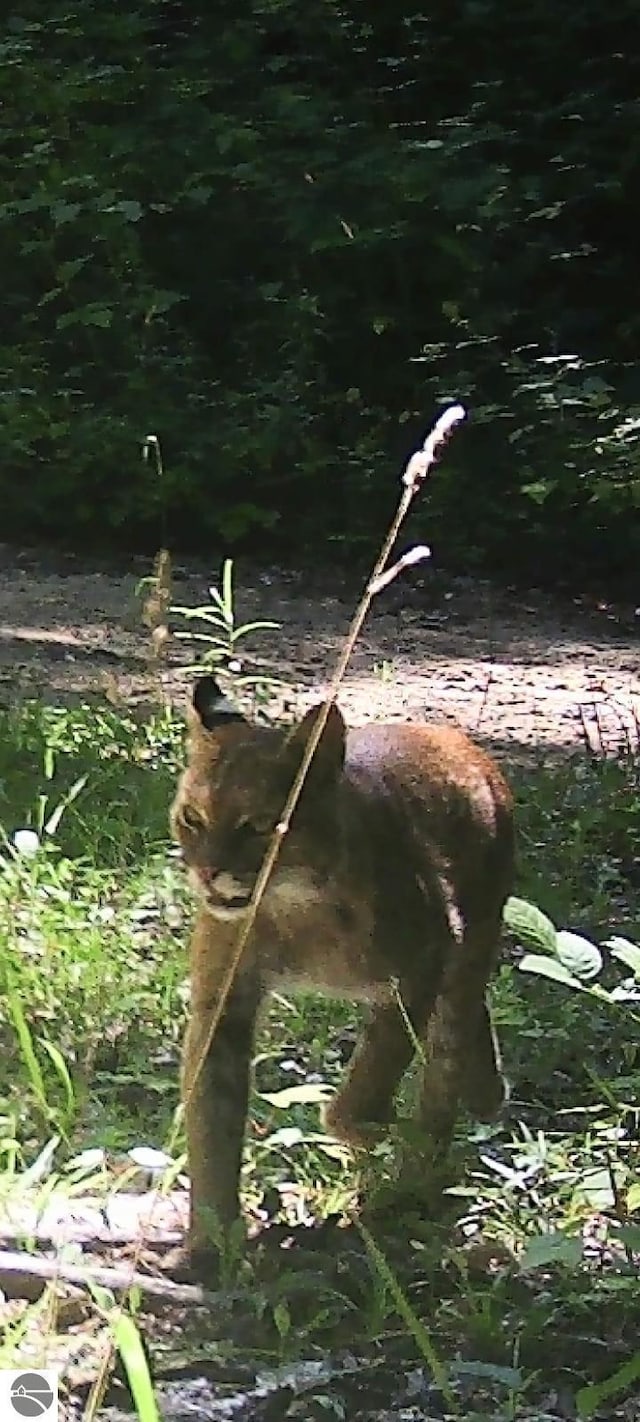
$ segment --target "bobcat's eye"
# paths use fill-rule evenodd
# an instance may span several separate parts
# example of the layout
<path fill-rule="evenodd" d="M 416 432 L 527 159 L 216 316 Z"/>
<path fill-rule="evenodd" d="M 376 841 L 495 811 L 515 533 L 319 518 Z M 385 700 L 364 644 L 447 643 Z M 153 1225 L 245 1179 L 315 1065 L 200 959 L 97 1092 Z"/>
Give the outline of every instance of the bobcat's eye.
<path fill-rule="evenodd" d="M 182 822 L 187 829 L 195 832 L 204 829 L 206 825 L 205 819 L 199 811 L 191 806 L 187 805 L 182 810 L 180 815 Z"/>

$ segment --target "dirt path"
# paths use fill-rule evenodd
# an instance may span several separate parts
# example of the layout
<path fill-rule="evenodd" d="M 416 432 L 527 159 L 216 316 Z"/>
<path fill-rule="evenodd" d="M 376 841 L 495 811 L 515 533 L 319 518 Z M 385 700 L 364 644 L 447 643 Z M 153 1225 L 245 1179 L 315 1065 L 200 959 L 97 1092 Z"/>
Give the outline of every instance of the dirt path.
<path fill-rule="evenodd" d="M 636 738 L 640 701 L 640 621 L 631 610 L 594 603 L 553 603 L 539 594 L 512 593 L 469 578 L 446 582 L 432 574 L 399 582 L 377 598 L 350 666 L 340 703 L 353 723 L 372 718 L 454 720 L 514 756 L 519 749 L 568 749 L 590 741 L 609 750 Z M 73 559 L 54 560 L 0 546 L 0 701 L 6 705 L 33 694 L 62 702 L 103 695 L 115 685 L 128 700 L 147 697 L 150 684 L 149 635 L 141 624 L 136 588 L 148 565 L 140 561 L 129 571 L 91 570 Z M 269 618 L 281 623 L 279 631 L 263 635 L 254 646 L 269 667 L 295 686 L 295 701 L 304 704 L 319 694 L 335 661 L 361 585 L 341 576 L 255 570 L 249 566 L 236 572 L 238 619 Z M 174 601 L 189 604 L 205 602 L 210 573 L 196 563 L 177 566 Z M 173 644 L 164 684 L 178 697 L 184 682 L 178 668 L 185 660 L 184 645 Z"/>

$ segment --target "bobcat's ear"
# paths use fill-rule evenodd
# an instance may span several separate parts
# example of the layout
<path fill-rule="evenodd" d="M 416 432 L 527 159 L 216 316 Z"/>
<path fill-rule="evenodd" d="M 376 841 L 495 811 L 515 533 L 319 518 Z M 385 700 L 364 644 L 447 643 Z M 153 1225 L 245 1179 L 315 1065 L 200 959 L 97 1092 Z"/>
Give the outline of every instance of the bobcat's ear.
<path fill-rule="evenodd" d="M 336 704 L 331 706 L 328 718 L 309 770 L 309 781 L 316 785 L 337 779 L 344 765 L 346 729 L 344 719 Z M 282 756 L 292 777 L 297 770 L 319 712 L 320 707 L 311 707 L 302 720 L 287 736 L 284 743 Z"/>
<path fill-rule="evenodd" d="M 235 721 L 245 721 L 244 717 L 227 697 L 221 689 L 213 676 L 207 675 L 198 680 L 193 690 L 191 705 L 191 717 L 201 728 L 210 731 Z"/>

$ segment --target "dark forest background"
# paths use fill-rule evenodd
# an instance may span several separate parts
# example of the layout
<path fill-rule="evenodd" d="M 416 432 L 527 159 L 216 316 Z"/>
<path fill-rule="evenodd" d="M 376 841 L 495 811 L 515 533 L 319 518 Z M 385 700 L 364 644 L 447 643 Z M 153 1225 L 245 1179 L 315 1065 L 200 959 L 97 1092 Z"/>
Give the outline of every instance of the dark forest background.
<path fill-rule="evenodd" d="M 397 496 L 397 474 L 444 402 L 461 398 L 472 416 L 432 480 L 415 520 L 460 566 L 632 583 L 640 542 L 638 219 L 640 184 L 640 12 L 636 1 L 430 0 L 430 5 L 383 0 L 175 0 L 31 0 L 10 12 L 0 43 L 0 258 L 3 291 L 0 354 L 2 536 L 147 550 L 161 540 L 209 552 L 248 547 L 280 558 L 355 552 L 379 537 Z M 146 434 L 158 435 L 166 466 L 163 480 L 139 452 Z"/>

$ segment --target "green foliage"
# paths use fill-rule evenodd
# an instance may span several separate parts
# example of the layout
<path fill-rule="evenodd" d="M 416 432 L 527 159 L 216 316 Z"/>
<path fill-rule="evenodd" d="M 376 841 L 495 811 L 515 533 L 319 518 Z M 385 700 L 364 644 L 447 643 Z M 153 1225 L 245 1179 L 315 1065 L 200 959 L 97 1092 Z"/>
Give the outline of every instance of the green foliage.
<path fill-rule="evenodd" d="M 634 46 L 619 43 L 636 26 L 633 0 L 603 10 L 596 0 L 581 0 L 562 15 L 541 3 L 410 6 L 303 6 L 294 0 L 249 0 L 237 7 L 141 0 L 129 7 L 27 0 L 8 24 L 0 52 L 4 104 L 0 127 L 0 260 L 9 274 L 0 347 L 4 527 L 70 537 L 155 539 L 163 523 L 175 542 L 257 542 L 296 549 L 324 538 L 353 546 L 372 533 L 390 506 L 394 467 L 417 444 L 438 403 L 457 395 L 470 403 L 475 425 L 430 486 L 429 532 L 446 539 L 449 558 L 527 557 L 552 567 L 554 553 L 618 567 L 637 553 L 639 391 L 636 358 L 639 318 L 627 297 L 635 282 L 635 235 L 627 197 L 634 180 L 637 67 Z M 161 488 L 138 451 L 151 428 L 168 456 Z"/>
<path fill-rule="evenodd" d="M 505 908 L 505 924 L 520 939 L 545 949 L 545 955 L 526 953 L 519 964 L 521 971 L 545 977 L 579 991 L 584 991 L 612 1005 L 640 1002 L 640 947 L 624 938 L 615 935 L 601 946 L 609 950 L 610 960 L 627 968 L 629 975 L 615 987 L 590 986 L 605 968 L 605 959 L 600 948 L 583 935 L 555 930 L 549 919 L 523 900 L 510 899 Z M 554 934 L 550 941 L 549 927 Z"/>
<path fill-rule="evenodd" d="M 168 1044 L 177 1039 L 175 995 L 182 971 L 179 957 L 166 958 L 163 938 L 183 921 L 182 883 L 175 883 L 165 857 L 168 801 L 174 778 L 179 731 L 164 717 L 140 726 L 111 712 L 33 707 L 0 715 L 0 822 L 4 844 L 0 857 L 0 1043 L 10 1073 L 0 1073 L 0 1112 L 17 1113 L 24 1141 L 45 1123 L 69 1141 L 80 1123 L 101 1141 L 125 1139 L 139 1099 L 166 1121 L 165 1091 L 175 1106 L 175 1071 L 158 1069 Z M 140 1044 L 139 1064 L 134 1068 L 129 1055 Z M 123 1109 L 111 1111 L 114 1089 Z M 98 1097 L 88 1104 L 96 1082 L 101 1083 Z"/>
<path fill-rule="evenodd" d="M 124 1367 L 139 1422 L 160 1422 L 160 1416 L 149 1368 L 149 1363 L 143 1340 L 134 1319 L 123 1312 L 114 1299 L 110 1306 L 113 1316 L 113 1333 L 114 1341 Z"/>
<path fill-rule="evenodd" d="M 521 847 L 520 896 L 507 904 L 506 921 L 525 954 L 560 969 L 560 983 L 520 969 L 508 950 L 493 989 L 493 1003 L 514 1093 L 510 1115 L 492 1127 L 459 1126 L 460 1169 L 444 1200 L 453 1217 L 443 1223 L 394 1195 L 392 1210 L 368 1224 L 367 1249 L 358 1257 L 348 1228 L 317 1236 L 310 1226 L 333 1214 L 345 1225 L 353 1210 L 360 1181 L 358 1161 L 317 1127 L 318 1105 L 334 1087 L 352 1040 L 356 1008 L 321 998 L 274 999 L 258 1038 L 243 1188 L 255 1216 L 298 1235 L 292 1251 L 242 1254 L 239 1239 L 231 1242 L 204 1341 L 200 1312 L 198 1346 L 210 1359 L 260 1355 L 260 1367 L 303 1359 L 321 1365 L 323 1396 L 333 1397 L 332 1355 L 370 1350 L 377 1366 L 388 1353 L 395 1374 L 399 1355 L 436 1381 L 452 1414 L 514 1422 L 553 1414 L 546 1403 L 561 1386 L 572 1393 L 577 1416 L 611 1416 L 634 1389 L 637 1367 L 640 1188 L 634 1127 L 640 1080 L 636 1016 L 640 977 L 637 880 L 632 877 L 640 828 L 637 767 L 629 757 L 609 765 L 578 760 L 524 773 L 517 787 Z M 176 1138 L 179 1043 L 185 1018 L 184 951 L 191 905 L 182 875 L 169 849 L 166 812 L 181 745 L 181 731 L 167 714 L 141 723 L 88 707 L 67 710 L 24 707 L 0 719 L 0 1199 L 14 1203 L 59 1192 L 108 1198 L 126 1182 L 110 1166 L 141 1143 L 165 1147 L 169 1180 L 182 1168 Z M 104 1291 L 93 1302 L 114 1335 L 141 1412 L 153 1417 L 153 1345 L 148 1369 L 134 1322 L 121 1325 Z M 381 1186 L 392 1182 L 389 1155 L 381 1147 L 369 1165 Z M 11 1367 L 21 1336 L 13 1323 L 3 1346 L 3 1363 Z M 554 920 L 578 925 L 576 933 L 555 930 Z M 181 1361 L 192 1346 L 179 1335 Z M 162 1357 L 170 1343 L 162 1322 Z"/>
<path fill-rule="evenodd" d="M 238 625 L 236 616 L 233 583 L 233 562 L 229 558 L 224 562 L 220 588 L 212 586 L 208 589 L 211 603 L 198 607 L 173 605 L 168 609 L 171 614 L 187 622 L 188 629 L 174 632 L 175 637 L 184 641 L 200 653 L 195 664 L 184 669 L 191 672 L 226 672 L 231 675 L 234 687 L 240 692 L 250 690 L 254 701 L 260 704 L 268 700 L 270 691 L 276 686 L 276 678 L 263 672 L 250 672 L 245 669 L 245 650 L 246 640 L 257 633 L 263 633 L 276 629 L 278 624 L 264 619 Z M 195 626 L 205 630 L 193 630 Z"/>

